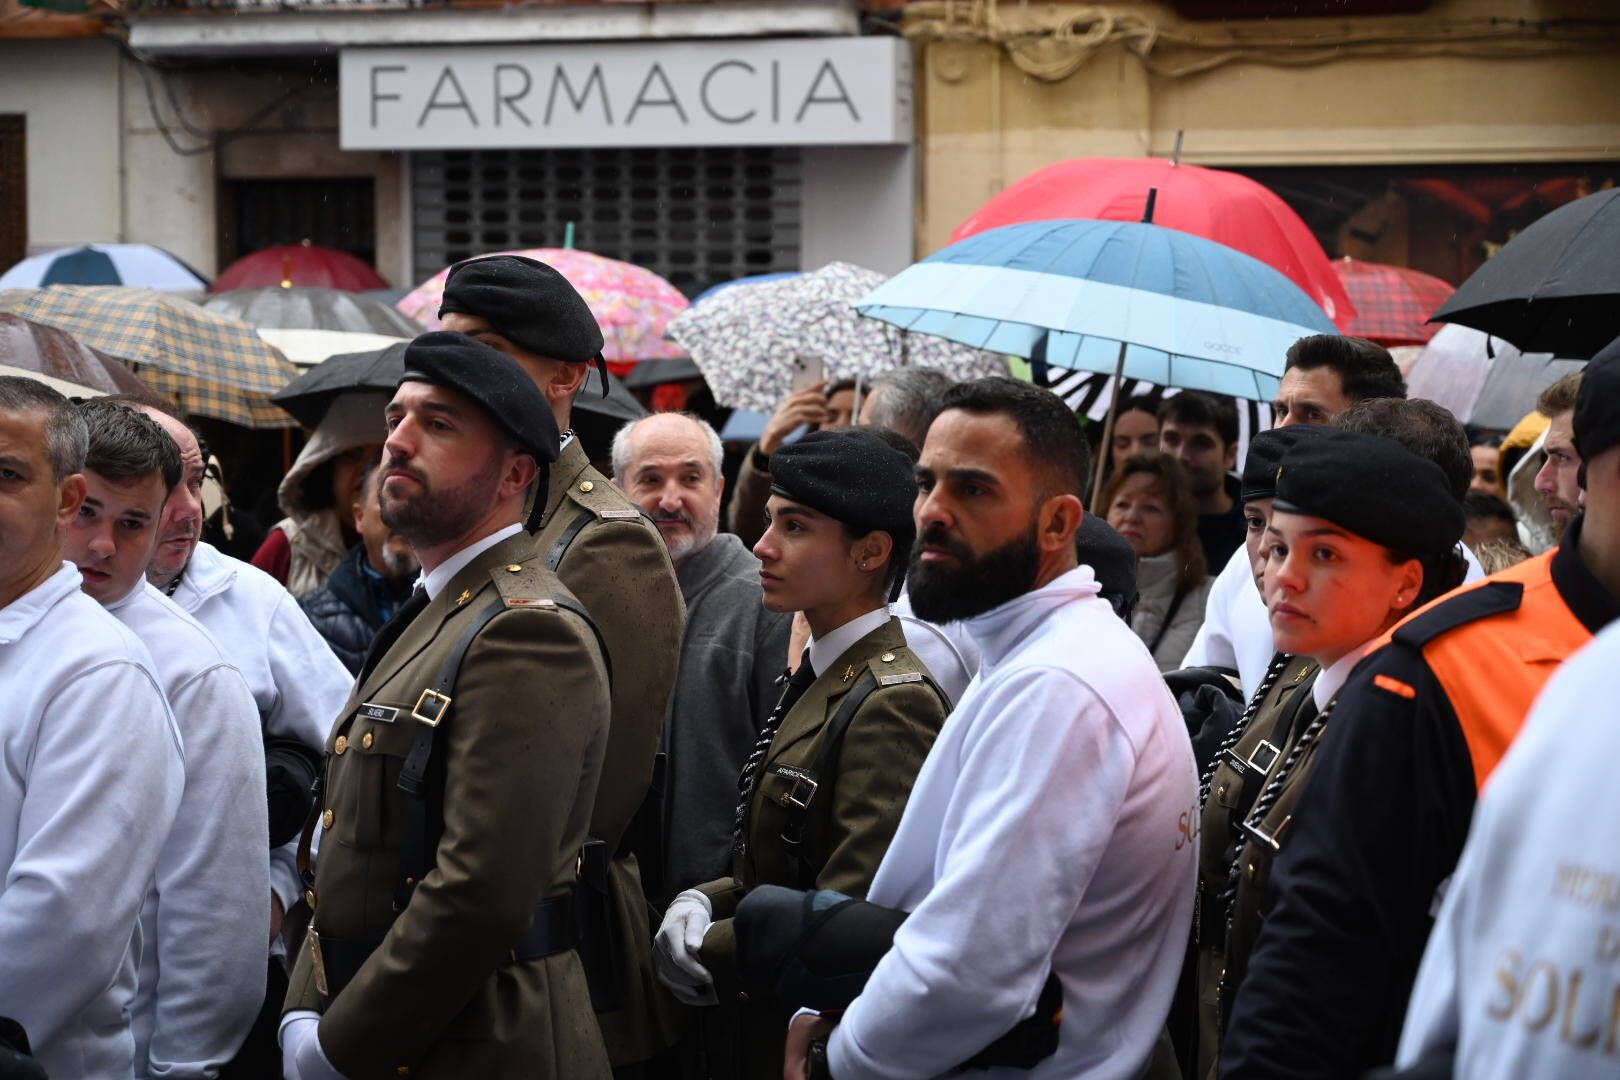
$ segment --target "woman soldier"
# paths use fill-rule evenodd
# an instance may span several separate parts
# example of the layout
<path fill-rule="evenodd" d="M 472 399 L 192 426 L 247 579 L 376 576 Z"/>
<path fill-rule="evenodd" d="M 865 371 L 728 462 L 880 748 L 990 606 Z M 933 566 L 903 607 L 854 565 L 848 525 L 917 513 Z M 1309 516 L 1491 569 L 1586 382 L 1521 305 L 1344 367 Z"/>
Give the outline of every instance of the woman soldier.
<path fill-rule="evenodd" d="M 780 1077 L 791 1008 L 739 992 L 731 916 L 747 891 L 764 883 L 802 889 L 829 889 L 863 899 L 897 826 L 914 781 L 949 708 L 923 663 L 906 646 L 901 623 L 887 609 L 900 589 L 913 538 L 912 506 L 917 492 L 912 459 L 867 429 L 815 431 L 771 455 L 767 530 L 756 546 L 765 604 L 771 611 L 804 612 L 812 637 L 740 776 L 732 876 L 681 893 L 672 901 L 655 940 L 655 963 L 665 984 L 687 1004 L 736 1003 L 737 1047 L 710 1047 L 709 1066 L 716 1076 Z"/>
<path fill-rule="evenodd" d="M 1308 775 L 1312 749 L 1329 722 L 1336 694 L 1356 664 L 1401 617 L 1461 583 L 1466 568 L 1457 549 L 1464 517 L 1440 467 L 1384 437 L 1326 430 L 1293 443 L 1276 469 L 1275 494 L 1261 544 L 1263 590 L 1279 655 L 1249 709 L 1227 738 L 1208 782 L 1201 822 L 1199 900 L 1194 924 L 1198 945 L 1199 1077 L 1214 1077 L 1226 1015 L 1264 917 L 1271 861 L 1286 841 L 1288 821 Z"/>

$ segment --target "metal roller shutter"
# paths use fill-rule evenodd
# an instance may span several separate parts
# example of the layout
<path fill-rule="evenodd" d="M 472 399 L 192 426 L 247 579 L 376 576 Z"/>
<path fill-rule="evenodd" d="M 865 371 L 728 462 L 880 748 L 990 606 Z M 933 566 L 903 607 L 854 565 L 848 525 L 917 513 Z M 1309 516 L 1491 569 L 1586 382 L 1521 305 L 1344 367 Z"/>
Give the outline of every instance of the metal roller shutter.
<path fill-rule="evenodd" d="M 562 246 L 568 221 L 576 224 L 575 247 L 650 268 L 691 296 L 716 283 L 752 274 L 799 269 L 802 156 L 797 146 L 559 150 L 430 151 L 411 154 L 415 280 L 421 281 L 457 260 L 496 250 Z"/>

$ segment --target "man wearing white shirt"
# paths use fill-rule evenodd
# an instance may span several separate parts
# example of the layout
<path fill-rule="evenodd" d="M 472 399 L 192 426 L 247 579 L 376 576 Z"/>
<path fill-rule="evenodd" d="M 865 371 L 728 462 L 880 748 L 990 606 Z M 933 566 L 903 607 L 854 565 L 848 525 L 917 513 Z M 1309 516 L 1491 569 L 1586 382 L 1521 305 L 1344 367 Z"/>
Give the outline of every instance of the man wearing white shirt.
<path fill-rule="evenodd" d="M 233 1057 L 253 1022 L 263 996 L 264 939 L 268 931 L 265 780 L 257 711 L 243 678 L 201 626 L 145 581 L 145 568 L 156 543 L 163 506 L 184 476 L 178 447 L 153 421 L 122 404 L 92 400 L 79 408 L 90 435 L 85 468 L 86 498 L 64 537 L 63 556 L 78 566 L 85 590 L 146 644 L 186 749 L 184 795 L 141 912 L 142 949 L 133 1017 L 137 1077 L 212 1077 Z"/>
<path fill-rule="evenodd" d="M 0 685 L 8 704 L 0 718 L 0 1013 L 23 1024 L 37 1058 L 54 1080 L 132 1078 L 136 1048 L 128 1022 L 140 946 L 137 918 L 181 799 L 184 780 L 182 747 L 146 650 L 137 637 L 80 590 L 80 572 L 60 560 L 61 537 L 84 501 L 85 425 L 65 398 L 38 381 L 0 376 Z"/>
<path fill-rule="evenodd" d="M 1073 538 L 1084 514 L 1079 496 L 1088 453 L 1071 411 L 1050 392 L 998 377 L 952 387 L 919 460 L 911 599 L 917 613 L 937 623 L 962 619 L 981 650 L 981 670 L 939 734 L 866 899 L 910 912 L 888 952 L 837 1025 L 813 1015 L 797 1019 L 787 1051 L 788 1076 L 802 1075 L 817 1039 L 826 1039 L 826 1063 L 836 1080 L 927 1078 L 950 1073 L 1033 1013 L 1049 973 L 1060 983 L 1064 1005 L 1056 1053 L 1027 1070 L 991 1069 L 984 1075 L 1028 1078 L 1137 1077 L 1147 1068 L 1181 967 L 1192 906 L 1195 867 L 1191 839 L 1179 826 L 1196 806 L 1198 777 L 1182 722 L 1146 649 L 1102 598 L 1090 568 L 1077 565 Z"/>

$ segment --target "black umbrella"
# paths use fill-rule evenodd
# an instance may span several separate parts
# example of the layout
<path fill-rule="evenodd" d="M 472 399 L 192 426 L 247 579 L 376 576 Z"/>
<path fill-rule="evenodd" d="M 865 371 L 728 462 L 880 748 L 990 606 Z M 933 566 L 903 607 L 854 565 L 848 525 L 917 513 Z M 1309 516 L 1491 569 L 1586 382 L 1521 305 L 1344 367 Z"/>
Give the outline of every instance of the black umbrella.
<path fill-rule="evenodd" d="M 1524 352 L 1588 359 L 1620 334 L 1620 198 L 1620 189 L 1610 189 L 1576 200 L 1544 216 L 1513 239 L 1465 281 L 1430 320 L 1467 325 L 1509 341 Z"/>
<path fill-rule="evenodd" d="M 318 425 L 332 400 L 340 394 L 362 391 L 393 392 L 404 372 L 404 342 L 382 349 L 334 356 L 303 373 L 270 398 L 309 429 Z M 574 428 L 592 457 L 604 455 L 613 435 L 623 423 L 648 414 L 617 378 L 608 373 L 608 395 L 601 396 L 601 371 L 593 365 L 574 403 Z"/>
<path fill-rule="evenodd" d="M 638 362 L 625 378 L 624 383 L 628 389 L 642 389 L 668 383 L 702 379 L 702 373 L 690 358 L 675 358 L 663 360 L 650 360 Z"/>

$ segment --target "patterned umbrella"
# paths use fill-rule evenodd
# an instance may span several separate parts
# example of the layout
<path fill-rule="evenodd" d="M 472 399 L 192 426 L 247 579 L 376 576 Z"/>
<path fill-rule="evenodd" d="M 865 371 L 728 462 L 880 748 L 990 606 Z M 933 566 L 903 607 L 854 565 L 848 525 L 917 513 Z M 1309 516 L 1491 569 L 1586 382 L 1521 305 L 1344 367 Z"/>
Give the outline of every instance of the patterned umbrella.
<path fill-rule="evenodd" d="M 796 356 L 820 356 L 827 379 L 871 378 L 884 370 L 909 365 L 944 370 L 959 380 L 1007 372 L 1003 358 L 928 335 L 909 334 L 878 320 L 860 318 L 852 305 L 885 281 L 883 274 L 836 261 L 812 273 L 785 280 L 730 288 L 671 322 L 668 334 L 689 351 L 720 404 L 770 413 L 791 388 L 790 361 Z"/>
<path fill-rule="evenodd" d="M 196 271 L 172 254 L 149 244 L 93 244 L 72 248 L 62 248 L 25 259 L 0 275 L 0 289 L 35 288 L 51 285 L 124 285 L 176 291 L 203 291 L 209 283 Z"/>
<path fill-rule="evenodd" d="M 1455 291 L 1454 287 L 1439 278 L 1408 268 L 1361 261 L 1345 256 L 1332 264 L 1355 305 L 1356 315 L 1344 325 L 1344 333 L 1369 339 L 1389 347 L 1426 344 L 1435 334 L 1440 325 L 1428 323 L 1429 318 Z"/>
<path fill-rule="evenodd" d="M 146 389 L 141 381 L 120 364 L 90 349 L 65 332 L 9 314 L 0 314 L 0 371 L 6 374 L 21 374 L 41 379 L 68 393 L 84 396 L 117 393 L 138 393 Z"/>
<path fill-rule="evenodd" d="M 684 356 L 685 352 L 664 338 L 669 322 L 690 306 L 685 296 L 663 278 L 644 268 L 580 250 L 543 248 L 492 253 L 528 256 L 546 264 L 562 273 L 587 302 L 605 337 L 604 358 L 611 362 L 666 359 Z M 399 301 L 397 308 L 429 330 L 442 328 L 437 316 L 449 270 L 445 268 Z"/>
<path fill-rule="evenodd" d="M 294 422 L 267 398 L 297 375 L 297 369 L 242 321 L 212 312 L 180 298 L 151 290 L 109 286 L 53 286 L 25 295 L 0 298 L 0 310 L 68 332 L 85 344 L 127 364 L 150 389 L 174 396 L 182 410 L 252 427 L 288 427 Z"/>

